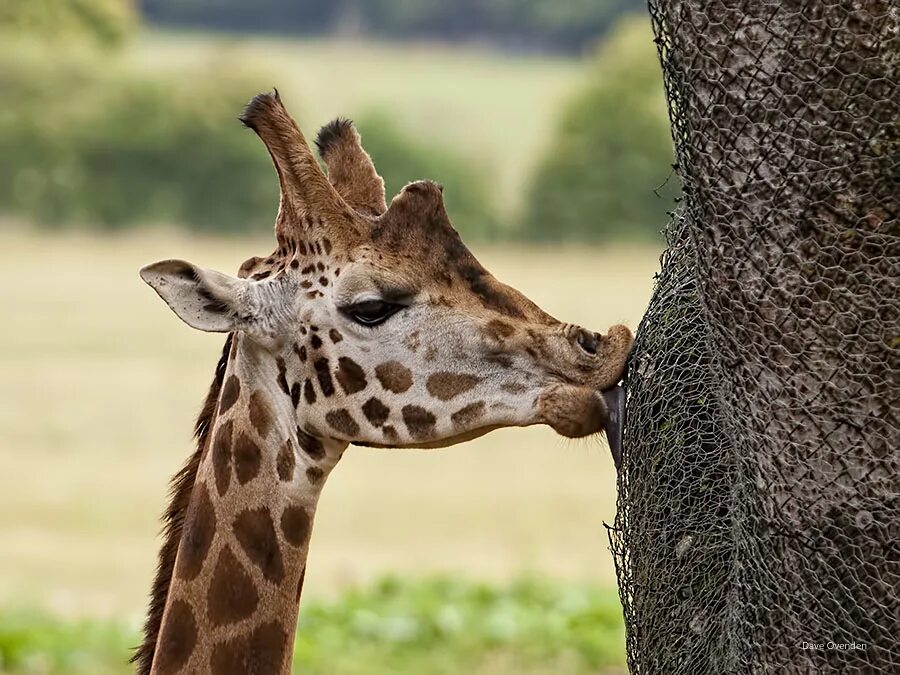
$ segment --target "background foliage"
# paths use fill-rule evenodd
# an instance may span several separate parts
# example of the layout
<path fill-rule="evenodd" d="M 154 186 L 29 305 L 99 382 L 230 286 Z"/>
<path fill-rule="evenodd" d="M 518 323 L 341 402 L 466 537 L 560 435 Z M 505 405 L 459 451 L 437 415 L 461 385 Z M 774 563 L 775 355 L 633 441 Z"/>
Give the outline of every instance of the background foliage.
<path fill-rule="evenodd" d="M 304 602 L 294 654 L 294 670 L 301 673 L 359 675 L 380 672 L 402 675 L 476 673 L 585 674 L 622 664 L 622 629 L 618 599 L 610 589 L 581 588 L 526 579 L 505 587 L 494 587 L 446 578 L 415 582 L 386 578 L 368 588 L 349 591 L 335 601 Z M 0 669 L 4 672 L 80 675 L 130 672 L 124 657 L 138 640 L 138 631 L 124 622 L 89 620 L 64 621 L 38 612 L 19 612 L 0 615 Z"/>
<path fill-rule="evenodd" d="M 0 210 L 41 224 L 120 228 L 168 222 L 197 230 L 225 232 L 268 230 L 274 215 L 277 189 L 266 153 L 250 133 L 242 133 L 233 119 L 251 94 L 281 79 L 269 64 L 246 64 L 226 51 L 213 61 L 147 68 L 135 66 L 125 45 L 136 24 L 131 5 L 123 0 L 68 0 L 57 2 L 0 4 L 0 32 L 9 37 L 0 48 L 0 89 L 11 104 L 0 111 Z M 667 204 L 652 192 L 670 174 L 671 149 L 654 47 L 646 23 L 626 20 L 613 29 L 590 60 L 584 82 L 560 111 L 554 136 L 544 141 L 545 150 L 511 205 L 506 204 L 491 171 L 504 157 L 481 157 L 440 141 L 440 128 L 428 136 L 408 131 L 389 110 L 375 108 L 363 114 L 358 124 L 392 195 L 411 179 L 430 178 L 445 184 L 448 208 L 459 230 L 468 238 L 588 241 L 652 237 L 659 232 Z M 515 32 L 530 21 L 547 37 L 561 26 L 597 37 L 607 29 L 597 17 L 622 14 L 628 3 L 549 3 L 538 0 L 494 0 L 468 12 L 444 0 L 410 3 L 403 0 L 379 0 L 373 3 L 293 3 L 284 30 L 325 31 L 349 11 L 368 15 L 367 25 L 382 21 L 386 36 L 441 28 L 443 37 L 478 35 L 483 28 L 496 44 L 505 44 L 503 30 Z M 264 28 L 265 22 L 288 12 L 288 5 L 274 0 L 259 7 L 227 2 L 214 11 L 205 0 L 174 3 L 147 0 L 141 7 L 149 17 L 185 25 L 195 21 Z M 70 48 L 72 41 L 95 46 Z"/>
<path fill-rule="evenodd" d="M 106 45 L 119 44 L 134 31 L 136 23 L 136 15 L 132 3 L 128 0 L 0 0 L 0 38 L 23 33 L 42 40 L 49 41 L 86 39 Z"/>
<path fill-rule="evenodd" d="M 661 229 L 660 214 L 671 201 L 678 184 L 675 178 L 655 193 L 653 188 L 663 185 L 671 174 L 673 156 L 660 72 L 655 52 L 649 48 L 651 33 L 645 22 L 632 21 L 622 24 L 610 39 L 604 43 L 593 63 L 590 82 L 571 99 L 563 111 L 557 131 L 532 177 L 521 233 L 526 237 L 541 240 L 563 239 L 585 241 L 656 237 Z"/>
<path fill-rule="evenodd" d="M 643 11 L 643 0 L 462 0 L 342 0 L 323 3 L 317 0 L 259 0 L 253 4 L 238 0 L 142 0 L 141 8 L 150 21 L 171 26 L 199 26 L 241 31 L 251 30 L 284 33 L 317 34 L 324 32 L 352 33 L 385 38 L 424 38 L 448 41 L 486 41 L 526 50 L 550 49 L 576 53 L 584 50 L 609 29 L 622 13 Z"/>

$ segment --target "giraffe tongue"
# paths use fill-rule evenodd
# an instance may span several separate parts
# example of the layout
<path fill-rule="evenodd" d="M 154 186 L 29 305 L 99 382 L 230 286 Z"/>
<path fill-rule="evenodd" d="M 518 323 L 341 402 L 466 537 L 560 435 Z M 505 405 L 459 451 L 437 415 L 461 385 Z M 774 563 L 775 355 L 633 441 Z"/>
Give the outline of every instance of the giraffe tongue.
<path fill-rule="evenodd" d="M 617 472 L 621 467 L 623 434 L 625 411 L 625 392 L 621 386 L 617 385 L 602 392 L 608 414 L 608 419 L 605 430 L 611 452 Z"/>

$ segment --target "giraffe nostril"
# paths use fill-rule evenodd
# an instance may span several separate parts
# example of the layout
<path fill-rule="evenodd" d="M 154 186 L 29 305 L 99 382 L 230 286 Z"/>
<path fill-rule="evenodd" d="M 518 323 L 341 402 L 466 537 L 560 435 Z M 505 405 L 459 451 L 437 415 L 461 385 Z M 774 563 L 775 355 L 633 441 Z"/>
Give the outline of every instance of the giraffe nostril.
<path fill-rule="evenodd" d="M 598 341 L 596 334 L 583 329 L 580 329 L 577 335 L 576 340 L 580 348 L 589 355 L 597 355 Z"/>

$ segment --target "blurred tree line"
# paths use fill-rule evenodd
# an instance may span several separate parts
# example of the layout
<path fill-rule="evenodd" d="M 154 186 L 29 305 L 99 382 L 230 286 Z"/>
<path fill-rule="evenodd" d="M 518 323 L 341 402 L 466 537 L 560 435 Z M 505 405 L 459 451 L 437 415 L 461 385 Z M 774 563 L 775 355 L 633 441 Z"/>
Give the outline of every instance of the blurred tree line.
<path fill-rule="evenodd" d="M 520 49 L 537 50 L 553 50 L 580 53 L 609 29 L 624 12 L 645 11 L 645 0 L 334 0 L 330 2 L 314 0 L 140 0 L 141 11 L 149 21 L 163 25 L 211 28 L 224 30 L 311 34 L 330 32 L 361 34 L 392 39 L 403 38 L 490 42 Z"/>
<path fill-rule="evenodd" d="M 87 38 L 107 45 L 120 43 L 134 27 L 136 18 L 134 6 L 128 0 L 0 0 L 0 38 L 23 33 L 49 39 Z"/>
<path fill-rule="evenodd" d="M 277 183 L 267 154 L 253 134 L 237 128 L 236 113 L 267 77 L 257 77 L 227 60 L 191 70 L 138 71 L 114 52 L 136 25 L 129 0 L 0 0 L 0 90 L 7 104 L 0 111 L 0 211 L 50 226 L 81 225 L 121 228 L 150 223 L 173 223 L 199 230 L 222 232 L 270 229 L 277 203 Z M 653 191 L 669 177 L 672 153 L 658 64 L 647 21 L 621 22 L 593 58 L 584 85 L 561 110 L 557 128 L 534 169 L 518 214 L 499 213 L 485 170 L 475 160 L 409 135 L 377 110 L 356 121 L 391 195 L 412 179 L 431 178 L 444 183 L 448 211 L 466 237 L 588 241 L 657 237 L 671 201 L 663 201 Z M 94 45 L 89 49 L 58 48 L 76 40 Z M 302 115 L 302 100 L 292 108 Z"/>
<path fill-rule="evenodd" d="M 556 132 L 532 176 L 520 230 L 522 237 L 539 240 L 597 240 L 646 238 L 658 235 L 664 224 L 664 211 L 671 207 L 680 187 L 672 170 L 673 152 L 660 69 L 647 22 L 635 20 L 622 21 L 609 39 L 603 43 L 592 63 L 588 81 L 561 112 Z"/>

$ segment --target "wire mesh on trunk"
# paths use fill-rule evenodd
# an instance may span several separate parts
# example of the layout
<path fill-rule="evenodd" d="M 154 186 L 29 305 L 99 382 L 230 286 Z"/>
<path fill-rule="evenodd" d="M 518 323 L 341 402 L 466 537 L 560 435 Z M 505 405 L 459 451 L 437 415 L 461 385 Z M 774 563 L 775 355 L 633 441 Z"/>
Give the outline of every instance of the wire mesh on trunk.
<path fill-rule="evenodd" d="M 900 9 L 884 0 L 651 0 L 650 8 L 664 73 L 683 199 L 667 231 L 669 245 L 650 307 L 639 329 L 627 379 L 627 419 L 617 518 L 610 532 L 626 619 L 628 660 L 633 673 L 900 673 L 900 299 L 900 208 L 900 77 Z"/>

